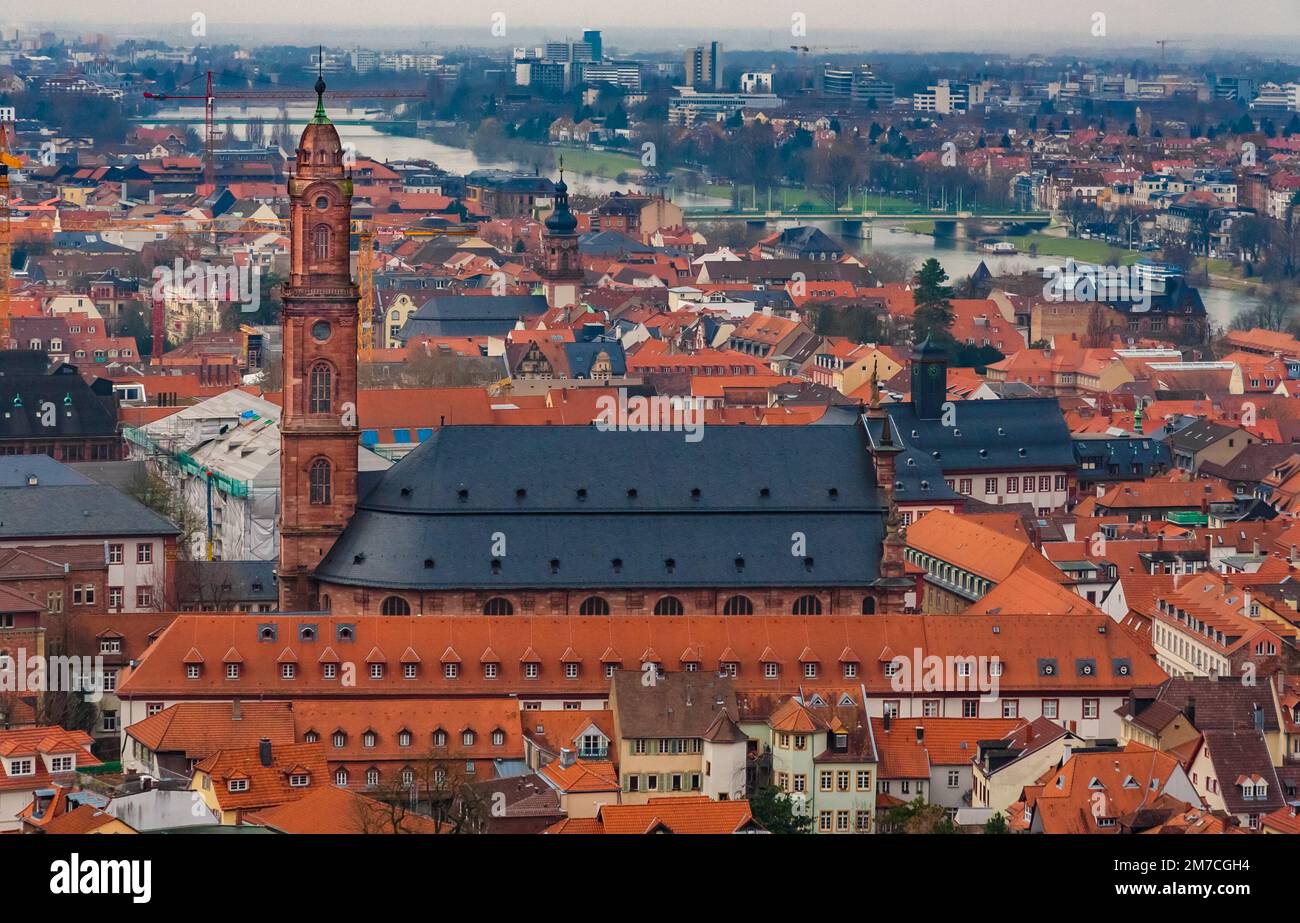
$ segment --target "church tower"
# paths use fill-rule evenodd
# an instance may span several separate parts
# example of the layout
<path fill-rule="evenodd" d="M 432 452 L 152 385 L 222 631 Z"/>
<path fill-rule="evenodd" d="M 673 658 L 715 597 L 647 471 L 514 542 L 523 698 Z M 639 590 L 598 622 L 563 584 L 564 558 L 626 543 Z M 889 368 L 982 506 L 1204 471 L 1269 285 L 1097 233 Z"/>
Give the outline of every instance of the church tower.
<path fill-rule="evenodd" d="M 555 203 L 553 212 L 545 221 L 541 239 L 544 261 L 541 272 L 547 303 L 550 308 L 568 308 L 578 304 L 581 284 L 584 276 L 580 261 L 576 218 L 570 211 L 567 186 L 563 178 L 563 167 L 561 163 L 560 178 L 555 187 Z"/>
<path fill-rule="evenodd" d="M 324 81 L 319 77 L 314 87 L 319 97 L 315 115 L 303 132 L 298 146 L 295 172 L 289 177 L 291 255 L 289 280 L 283 295 L 283 402 L 281 419 L 279 600 L 282 612 L 320 608 L 311 574 L 348 523 L 355 509 L 357 489 L 358 431 L 356 415 L 358 292 L 350 273 L 350 204 L 353 181 L 345 170 L 339 134 L 326 115 L 323 103 Z"/>

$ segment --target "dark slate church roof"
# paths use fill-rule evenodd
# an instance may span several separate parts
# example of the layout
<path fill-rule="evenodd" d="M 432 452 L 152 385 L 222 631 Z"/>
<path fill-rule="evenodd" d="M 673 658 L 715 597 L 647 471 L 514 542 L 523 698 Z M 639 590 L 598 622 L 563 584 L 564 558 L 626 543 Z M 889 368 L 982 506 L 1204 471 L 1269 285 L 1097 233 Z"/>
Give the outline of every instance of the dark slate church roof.
<path fill-rule="evenodd" d="M 905 447 L 896 460 L 896 499 L 899 503 L 922 500 L 949 500 L 959 497 L 944 484 L 944 473 L 992 473 L 1034 468 L 1074 469 L 1076 465 L 1072 440 L 1055 398 L 1034 398 L 955 402 L 956 426 L 944 426 L 941 420 L 920 420 L 911 402 L 890 403 L 883 405 L 893 422 L 895 443 Z M 872 441 L 879 441 L 879 423 L 871 423 Z"/>
<path fill-rule="evenodd" d="M 464 295 L 440 295 L 431 298 L 419 307 L 403 326 L 399 334 L 400 339 L 407 341 L 421 337 L 445 337 L 503 335 L 513 329 L 518 321 L 525 316 L 543 314 L 549 309 L 544 296 L 524 295 L 476 296 Z"/>
<path fill-rule="evenodd" d="M 877 580 L 884 528 L 882 504 L 862 427 L 855 424 L 814 427 L 705 426 L 702 440 L 690 444 L 681 432 L 605 432 L 593 427 L 446 426 L 384 474 L 360 504 L 348 528 L 316 570 L 320 579 L 343 584 L 414 589 L 562 587 L 855 586 Z M 806 557 L 792 555 L 793 533 L 806 536 Z M 497 533 L 505 539 L 505 555 L 493 556 Z"/>

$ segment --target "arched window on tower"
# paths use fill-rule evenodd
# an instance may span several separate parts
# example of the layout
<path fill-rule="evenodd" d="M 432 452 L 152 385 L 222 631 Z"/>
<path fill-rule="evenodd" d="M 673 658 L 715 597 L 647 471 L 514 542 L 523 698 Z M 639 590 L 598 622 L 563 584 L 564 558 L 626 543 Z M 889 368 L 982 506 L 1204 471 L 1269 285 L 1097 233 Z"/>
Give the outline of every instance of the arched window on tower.
<path fill-rule="evenodd" d="M 332 408 L 333 388 L 333 370 L 331 365 L 323 360 L 312 364 L 309 381 L 309 412 L 314 414 L 331 412 Z"/>
<path fill-rule="evenodd" d="M 309 471 L 309 495 L 310 503 L 326 505 L 330 503 L 332 498 L 332 468 L 330 462 L 323 458 L 319 458 L 312 462 Z"/>
<path fill-rule="evenodd" d="M 876 601 L 874 597 L 868 596 L 863 598 L 862 607 L 862 614 L 865 615 L 875 614 L 876 610 Z"/>
<path fill-rule="evenodd" d="M 330 254 L 331 240 L 331 232 L 329 226 L 322 224 L 315 227 L 313 233 L 313 241 L 314 255 L 316 259 L 321 260 L 328 259 Z"/>

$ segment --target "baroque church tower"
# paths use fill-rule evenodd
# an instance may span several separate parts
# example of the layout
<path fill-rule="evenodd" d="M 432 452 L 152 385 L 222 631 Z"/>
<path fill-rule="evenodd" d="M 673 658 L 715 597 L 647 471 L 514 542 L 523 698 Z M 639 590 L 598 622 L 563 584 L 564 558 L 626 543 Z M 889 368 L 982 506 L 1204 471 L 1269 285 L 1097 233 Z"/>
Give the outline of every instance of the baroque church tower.
<path fill-rule="evenodd" d="M 580 260 L 576 218 L 570 211 L 567 186 L 563 178 L 563 166 L 561 162 L 560 178 L 555 187 L 555 201 L 553 213 L 545 219 L 541 240 L 544 262 L 540 274 L 544 281 L 545 296 L 549 308 L 568 308 L 578 304 L 583 273 Z"/>
<path fill-rule="evenodd" d="M 314 117 L 301 134 L 295 172 L 289 179 L 291 241 L 290 276 L 283 295 L 283 407 L 281 416 L 279 601 L 282 612 L 320 608 L 311 576 L 353 515 L 357 497 L 358 431 L 356 411 L 358 292 L 350 273 L 350 205 L 352 185 L 338 133 L 326 115 L 323 104 L 324 80 L 319 77 L 314 87 L 319 99 Z"/>

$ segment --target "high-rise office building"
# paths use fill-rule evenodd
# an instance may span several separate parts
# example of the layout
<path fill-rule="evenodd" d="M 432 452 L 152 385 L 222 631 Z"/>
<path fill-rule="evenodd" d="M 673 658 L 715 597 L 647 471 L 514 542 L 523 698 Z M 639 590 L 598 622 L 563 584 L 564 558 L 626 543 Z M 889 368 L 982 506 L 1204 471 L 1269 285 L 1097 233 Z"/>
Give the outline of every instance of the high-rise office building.
<path fill-rule="evenodd" d="M 685 85 L 702 89 L 723 89 L 722 69 L 723 65 L 722 43 L 714 41 L 690 50 L 685 54 Z"/>
<path fill-rule="evenodd" d="M 597 62 L 603 61 L 603 48 L 601 31 L 594 29 L 584 30 L 582 38 L 583 42 L 590 46 L 591 52 L 591 60 Z"/>

